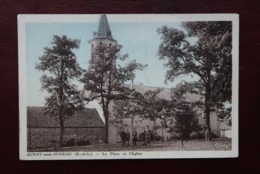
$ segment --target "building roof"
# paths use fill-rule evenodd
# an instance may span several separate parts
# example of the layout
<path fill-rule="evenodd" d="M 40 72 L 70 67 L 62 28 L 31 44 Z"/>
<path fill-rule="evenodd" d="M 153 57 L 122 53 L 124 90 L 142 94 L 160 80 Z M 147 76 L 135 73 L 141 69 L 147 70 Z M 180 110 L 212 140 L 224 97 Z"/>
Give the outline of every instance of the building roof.
<path fill-rule="evenodd" d="M 143 94 L 148 91 L 151 90 L 151 91 L 156 90 L 160 87 L 145 86 L 141 85 L 133 85 L 132 88 L 136 90 L 136 91 L 141 93 L 142 94 Z M 159 92 L 158 97 L 166 100 L 171 100 L 171 96 L 172 96 L 171 92 L 171 88 L 160 88 L 162 89 L 160 93 Z M 186 93 L 186 98 L 184 99 L 188 102 L 197 102 L 202 100 L 202 97 L 201 96 L 196 94 Z M 125 86 L 130 88 L 131 86 L 132 85 L 126 84 L 125 85 Z"/>
<path fill-rule="evenodd" d="M 97 38 L 113 39 L 111 31 L 109 25 L 107 18 L 105 14 L 102 14 L 100 18 L 98 31 L 96 37 Z"/>
<path fill-rule="evenodd" d="M 65 121 L 64 126 L 67 127 L 104 127 L 104 124 L 99 115 L 96 109 L 92 109 L 86 108 L 76 113 L 75 112 L 74 117 L 73 117 Z M 27 107 L 27 120 L 28 126 L 35 127 L 59 127 L 59 122 L 53 118 L 48 115 L 44 115 L 44 110 L 43 112 L 44 107 Z"/>
<path fill-rule="evenodd" d="M 221 123 L 220 121 L 220 130 L 231 130 L 231 126 L 228 126 L 227 123 L 222 121 Z"/>
<path fill-rule="evenodd" d="M 151 91 L 157 90 L 159 88 L 157 87 L 148 86 L 138 85 L 134 85 L 132 86 L 137 92 L 141 92 L 139 93 L 143 94 L 148 91 L 150 90 Z M 170 88 L 162 88 L 161 92 L 158 95 L 158 97 L 168 100 L 172 99 L 171 98 L 171 94 L 170 96 L 171 90 Z M 125 85 L 128 86 L 130 87 L 130 85 Z"/>

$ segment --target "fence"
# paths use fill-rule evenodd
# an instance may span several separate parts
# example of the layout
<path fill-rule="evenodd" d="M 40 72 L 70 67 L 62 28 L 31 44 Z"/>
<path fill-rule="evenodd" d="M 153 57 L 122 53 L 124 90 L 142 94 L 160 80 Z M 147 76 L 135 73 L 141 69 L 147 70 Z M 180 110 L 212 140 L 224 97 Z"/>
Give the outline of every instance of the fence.
<path fill-rule="evenodd" d="M 56 148 L 59 146 L 60 134 L 60 127 L 32 127 L 28 126 L 27 131 L 27 143 L 28 151 L 30 151 L 36 149 L 41 149 Z M 93 144 L 103 142 L 104 138 L 104 127 L 65 127 L 64 130 L 64 136 L 63 146 L 77 146 Z"/>

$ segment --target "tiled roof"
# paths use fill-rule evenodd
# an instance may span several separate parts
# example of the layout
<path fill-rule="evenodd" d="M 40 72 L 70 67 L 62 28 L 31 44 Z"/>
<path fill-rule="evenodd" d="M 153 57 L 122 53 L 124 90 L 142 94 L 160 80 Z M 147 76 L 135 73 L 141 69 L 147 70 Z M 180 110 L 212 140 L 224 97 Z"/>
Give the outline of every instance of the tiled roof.
<path fill-rule="evenodd" d="M 96 38 L 106 38 L 113 39 L 111 31 L 109 25 L 107 18 L 105 14 L 104 14 L 102 15 L 101 15 L 99 23 L 99 26 Z"/>
<path fill-rule="evenodd" d="M 96 109 L 88 109 L 86 108 L 81 111 L 75 113 L 73 117 L 64 122 L 65 127 L 104 127 L 104 124 L 100 118 Z M 52 118 L 48 115 L 44 115 L 44 110 L 43 112 L 44 107 L 27 107 L 27 118 L 28 126 L 37 127 L 59 127 L 59 122 L 53 118 Z"/>

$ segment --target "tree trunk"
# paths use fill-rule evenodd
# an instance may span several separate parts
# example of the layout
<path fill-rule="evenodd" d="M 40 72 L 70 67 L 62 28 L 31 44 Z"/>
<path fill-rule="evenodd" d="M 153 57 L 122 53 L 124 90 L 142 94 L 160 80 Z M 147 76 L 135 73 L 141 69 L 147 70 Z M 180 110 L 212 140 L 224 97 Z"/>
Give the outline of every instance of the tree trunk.
<path fill-rule="evenodd" d="M 162 144 L 164 140 L 163 131 L 163 122 L 162 124 Z"/>
<path fill-rule="evenodd" d="M 107 144 L 108 144 L 108 138 L 109 134 L 108 131 L 109 124 L 108 120 L 109 122 L 108 117 L 109 117 L 108 113 L 109 115 L 108 111 L 106 111 L 104 112 L 105 120 L 105 134 L 104 143 Z"/>
<path fill-rule="evenodd" d="M 134 121 L 134 116 L 131 121 L 132 135 L 133 133 L 134 125 L 133 127 Z"/>
<path fill-rule="evenodd" d="M 64 137 L 63 139 L 64 135 L 64 124 L 63 120 L 60 120 L 60 141 L 59 142 L 61 150 L 63 145 L 63 141 Z"/>
<path fill-rule="evenodd" d="M 183 142 L 184 138 L 183 135 L 184 137 L 183 133 L 184 129 L 183 131 L 183 124 L 182 122 L 181 129 L 181 139 L 182 145 L 183 147 Z"/>
<path fill-rule="evenodd" d="M 60 148 L 62 149 L 63 142 L 64 128 L 64 121 L 63 117 L 64 115 L 63 110 L 64 112 L 63 103 L 63 86 L 64 84 L 63 79 L 64 67 L 64 63 L 63 58 L 62 56 L 61 63 L 61 67 L 60 71 L 61 71 L 59 86 L 59 113 L 60 129 L 61 129 L 60 132 Z"/>
<path fill-rule="evenodd" d="M 205 110 L 206 114 L 205 112 L 206 116 L 206 125 L 208 128 L 209 132 L 209 140 L 211 140 L 211 136 L 210 135 L 211 135 L 210 120 L 210 98 L 208 94 L 206 94 L 205 105 Z"/>
<path fill-rule="evenodd" d="M 156 133 L 156 118 L 154 118 L 153 123 L 153 134 L 155 137 Z"/>

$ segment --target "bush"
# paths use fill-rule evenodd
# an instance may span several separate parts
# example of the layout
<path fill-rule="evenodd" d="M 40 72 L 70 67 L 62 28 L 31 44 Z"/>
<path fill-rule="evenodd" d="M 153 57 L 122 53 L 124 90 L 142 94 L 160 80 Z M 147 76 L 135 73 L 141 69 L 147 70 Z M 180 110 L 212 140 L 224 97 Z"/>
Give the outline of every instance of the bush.
<path fill-rule="evenodd" d="M 73 137 L 70 138 L 65 140 L 64 146 L 75 146 L 76 144 L 76 139 Z"/>
<path fill-rule="evenodd" d="M 221 137 L 220 140 L 225 141 L 231 141 L 233 139 L 226 137 Z"/>
<path fill-rule="evenodd" d="M 90 140 L 86 139 L 82 138 L 84 139 L 80 139 L 77 144 L 78 146 L 82 146 L 89 145 L 91 144 Z"/>
<path fill-rule="evenodd" d="M 158 135 L 157 135 L 154 137 L 154 141 L 161 141 L 162 140 L 162 136 Z"/>
<path fill-rule="evenodd" d="M 181 139 L 181 134 L 177 133 L 176 133 L 172 134 L 173 135 L 169 138 L 172 140 L 175 139 Z"/>
<path fill-rule="evenodd" d="M 192 132 L 188 135 L 185 135 L 187 136 L 183 138 L 186 140 L 193 139 L 203 139 L 205 138 L 204 133 L 200 131 L 195 131 L 197 132 Z M 172 140 L 174 139 L 179 140 L 183 137 L 181 137 L 181 133 L 174 133 L 174 135 L 173 133 L 171 137 L 170 135 L 170 139 Z"/>
<path fill-rule="evenodd" d="M 89 145 L 91 144 L 90 140 L 86 139 L 85 137 L 80 139 L 80 140 L 77 141 L 75 137 L 71 137 L 67 139 L 66 139 L 63 145 L 64 146 L 68 146 L 66 147 L 71 146 L 77 146 L 75 145 L 82 146 Z"/>
<path fill-rule="evenodd" d="M 193 139 L 204 139 L 205 137 L 204 133 L 200 131 L 196 131 L 198 132 L 192 132 L 190 136 L 192 140 Z"/>
<path fill-rule="evenodd" d="M 219 135 L 218 135 L 212 131 L 210 136 L 212 137 L 210 138 L 219 138 Z"/>

